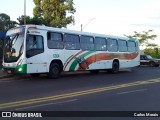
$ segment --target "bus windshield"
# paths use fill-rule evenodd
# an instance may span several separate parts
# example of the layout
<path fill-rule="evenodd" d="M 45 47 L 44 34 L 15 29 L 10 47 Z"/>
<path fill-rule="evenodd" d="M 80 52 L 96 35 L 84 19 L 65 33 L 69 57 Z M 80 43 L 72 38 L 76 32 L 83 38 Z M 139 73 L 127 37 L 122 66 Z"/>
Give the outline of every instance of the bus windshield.
<path fill-rule="evenodd" d="M 24 33 L 24 27 L 22 27 L 18 28 L 12 29 L 7 32 L 6 37 L 4 41 L 4 62 L 17 62 L 17 61 L 22 54 L 23 53 L 23 49 Z"/>

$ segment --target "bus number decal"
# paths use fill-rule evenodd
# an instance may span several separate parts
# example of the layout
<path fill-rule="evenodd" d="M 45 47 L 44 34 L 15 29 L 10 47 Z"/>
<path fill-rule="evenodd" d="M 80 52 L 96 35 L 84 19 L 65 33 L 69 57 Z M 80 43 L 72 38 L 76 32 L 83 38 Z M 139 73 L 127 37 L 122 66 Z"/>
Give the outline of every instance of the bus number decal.
<path fill-rule="evenodd" d="M 53 58 L 59 58 L 59 54 L 53 54 Z"/>

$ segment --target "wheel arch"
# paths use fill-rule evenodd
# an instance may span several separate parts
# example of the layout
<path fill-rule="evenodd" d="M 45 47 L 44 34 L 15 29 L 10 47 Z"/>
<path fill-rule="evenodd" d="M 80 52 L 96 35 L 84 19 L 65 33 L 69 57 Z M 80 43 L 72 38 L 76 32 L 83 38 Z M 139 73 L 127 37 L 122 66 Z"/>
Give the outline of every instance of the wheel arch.
<path fill-rule="evenodd" d="M 60 68 L 62 72 L 63 70 L 63 64 L 61 60 L 59 59 L 55 59 L 50 62 L 49 70 L 50 68 L 53 63 L 56 63 L 60 65 Z"/>
<path fill-rule="evenodd" d="M 106 70 L 110 73 L 114 74 L 118 72 L 120 67 L 120 64 L 118 59 L 114 59 L 111 66 L 112 66 L 111 69 Z M 118 66 L 117 64 L 115 69 L 115 63 L 118 63 Z"/>
<path fill-rule="evenodd" d="M 120 68 L 120 64 L 119 59 L 114 59 L 112 63 L 113 64 L 115 62 L 117 62 Z"/>

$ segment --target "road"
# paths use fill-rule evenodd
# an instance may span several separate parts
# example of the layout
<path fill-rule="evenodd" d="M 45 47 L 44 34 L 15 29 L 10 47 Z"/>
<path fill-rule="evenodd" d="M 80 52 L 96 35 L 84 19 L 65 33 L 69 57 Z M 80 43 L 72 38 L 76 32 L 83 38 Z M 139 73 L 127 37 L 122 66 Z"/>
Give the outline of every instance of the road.
<path fill-rule="evenodd" d="M 102 72 L 95 75 L 87 72 L 81 73 L 68 74 L 63 74 L 61 78 L 54 80 L 48 78 L 44 75 L 38 78 L 29 77 L 27 76 L 20 78 L 15 77 L 11 78 L 0 79 L 0 111 L 4 110 L 13 111 L 160 111 L 160 93 L 159 95 L 160 87 L 160 67 L 148 67 L 144 66 L 142 67 L 138 67 L 131 70 L 123 70 L 116 74 L 110 74 L 106 72 Z"/>

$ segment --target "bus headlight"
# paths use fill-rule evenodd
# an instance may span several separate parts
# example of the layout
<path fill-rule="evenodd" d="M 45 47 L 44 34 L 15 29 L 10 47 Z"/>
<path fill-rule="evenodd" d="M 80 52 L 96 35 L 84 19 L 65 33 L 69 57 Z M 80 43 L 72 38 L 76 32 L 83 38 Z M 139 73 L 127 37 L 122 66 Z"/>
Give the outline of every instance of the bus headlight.
<path fill-rule="evenodd" d="M 19 67 L 18 72 L 21 72 L 22 70 L 22 68 L 20 68 Z"/>

